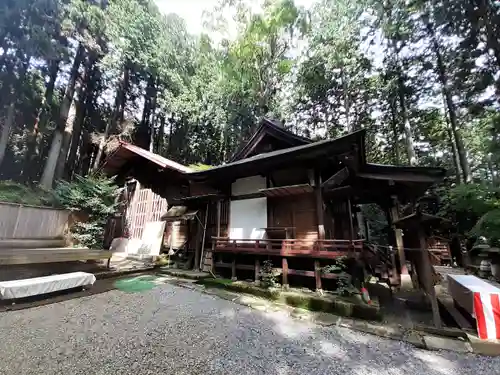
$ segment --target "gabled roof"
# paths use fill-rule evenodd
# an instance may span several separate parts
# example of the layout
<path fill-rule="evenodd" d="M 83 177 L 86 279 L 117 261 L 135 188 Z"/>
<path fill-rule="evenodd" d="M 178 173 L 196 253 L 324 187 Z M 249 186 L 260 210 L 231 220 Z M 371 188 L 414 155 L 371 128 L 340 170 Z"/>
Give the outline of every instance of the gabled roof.
<path fill-rule="evenodd" d="M 280 141 L 288 145 L 288 147 L 293 147 L 308 144 L 312 142 L 310 139 L 299 136 L 285 129 L 282 124 L 274 120 L 267 118 L 261 119 L 261 121 L 259 126 L 256 131 L 243 147 L 233 155 L 229 162 L 233 162 L 248 157 L 252 152 L 266 136 Z"/>
<path fill-rule="evenodd" d="M 192 171 L 191 169 L 185 166 L 163 157 L 159 155 L 129 143 L 121 141 L 117 149 L 107 157 L 102 167 L 103 170 L 109 175 L 114 175 L 119 172 L 122 167 L 129 161 L 137 157 L 145 159 L 157 165 L 162 168 L 172 170 L 181 173 L 188 173 Z"/>
<path fill-rule="evenodd" d="M 243 159 L 238 160 L 202 171 L 189 172 L 189 176 L 201 179 L 218 175 L 225 175 L 228 173 L 251 175 L 253 169 L 258 170 L 265 167 L 272 167 L 292 161 L 296 162 L 302 160 L 315 160 L 319 158 L 342 153 L 352 150 L 352 145 L 356 143 L 359 147 L 357 151 L 360 159 L 361 163 L 365 164 L 365 140 L 366 130 L 362 129 L 338 138 L 309 143 L 298 146 L 283 149 L 260 154 Z"/>

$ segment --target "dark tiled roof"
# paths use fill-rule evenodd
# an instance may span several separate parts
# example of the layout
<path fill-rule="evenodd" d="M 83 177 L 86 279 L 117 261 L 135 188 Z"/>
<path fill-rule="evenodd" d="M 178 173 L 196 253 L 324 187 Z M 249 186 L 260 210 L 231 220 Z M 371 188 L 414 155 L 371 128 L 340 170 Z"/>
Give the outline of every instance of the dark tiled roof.
<path fill-rule="evenodd" d="M 329 149 L 336 144 L 347 142 L 360 142 L 363 148 L 362 152 L 364 153 L 364 138 L 366 131 L 363 129 L 335 139 L 329 139 L 288 148 L 269 152 L 260 154 L 247 158 L 238 160 L 202 171 L 196 172 L 190 172 L 189 175 L 198 176 L 208 175 L 233 168 L 238 166 L 242 166 L 260 161 L 268 160 L 270 161 L 277 157 L 289 156 L 291 161 L 293 157 L 296 157 L 307 152 L 317 150 L 324 150 Z"/>
<path fill-rule="evenodd" d="M 310 139 L 297 135 L 285 129 L 281 123 L 275 120 L 268 118 L 264 118 L 255 132 L 242 148 L 236 152 L 230 160 L 232 162 L 245 158 L 248 154 L 256 145 L 264 134 L 267 134 L 275 138 L 287 143 L 292 147 L 310 143 L 312 142 Z"/>

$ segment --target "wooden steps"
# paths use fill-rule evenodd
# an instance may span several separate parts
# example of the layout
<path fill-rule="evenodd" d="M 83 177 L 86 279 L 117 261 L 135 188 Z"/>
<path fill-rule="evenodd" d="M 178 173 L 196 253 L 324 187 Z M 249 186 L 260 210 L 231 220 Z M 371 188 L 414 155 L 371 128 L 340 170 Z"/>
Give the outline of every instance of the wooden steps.
<path fill-rule="evenodd" d="M 458 326 L 463 330 L 469 332 L 473 331 L 474 333 L 475 329 L 470 322 L 456 307 L 451 298 L 442 296 L 437 299 L 439 303 L 448 313 L 453 319 Z"/>

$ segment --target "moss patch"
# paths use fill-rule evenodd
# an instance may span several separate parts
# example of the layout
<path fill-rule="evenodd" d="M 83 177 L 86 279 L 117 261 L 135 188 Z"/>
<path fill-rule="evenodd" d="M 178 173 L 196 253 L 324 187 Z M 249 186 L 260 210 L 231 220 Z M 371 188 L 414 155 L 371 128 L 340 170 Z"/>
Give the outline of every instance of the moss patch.
<path fill-rule="evenodd" d="M 142 276 L 137 276 L 137 277 L 121 279 L 114 282 L 114 287 L 117 289 L 127 293 L 133 293 L 146 291 L 154 288 L 157 285 L 153 282 L 158 278 L 151 275 L 144 275 Z"/>
<path fill-rule="evenodd" d="M 57 206 L 55 197 L 52 193 L 35 186 L 29 186 L 11 181 L 0 181 L 0 202 L 4 202 L 38 206 L 42 206 L 53 207 Z"/>
<path fill-rule="evenodd" d="M 324 296 L 326 297 L 306 293 L 288 292 L 282 292 L 280 295 L 280 300 L 288 305 L 313 311 L 321 311 L 331 313 L 342 316 L 358 318 L 368 320 L 381 320 L 382 318 L 380 311 L 376 306 L 371 306 L 355 300 L 355 298 L 347 298 L 335 296 Z"/>
<path fill-rule="evenodd" d="M 197 282 L 200 284 L 202 284 L 208 287 L 221 288 L 241 293 L 245 293 L 250 294 L 272 300 L 277 300 L 280 295 L 280 290 L 267 289 L 261 288 L 252 284 L 239 281 L 234 282 L 228 279 L 204 279 Z"/>
<path fill-rule="evenodd" d="M 354 297 L 344 297 L 328 295 L 322 296 L 312 293 L 289 291 L 283 291 L 276 289 L 267 289 L 261 288 L 253 284 L 241 281 L 232 281 L 228 279 L 204 279 L 197 282 L 211 288 L 221 288 L 241 293 L 251 294 L 256 296 L 283 303 L 290 306 L 313 311 L 321 311 L 341 316 L 378 321 L 382 320 L 382 315 L 377 306 L 368 305 L 359 300 Z"/>

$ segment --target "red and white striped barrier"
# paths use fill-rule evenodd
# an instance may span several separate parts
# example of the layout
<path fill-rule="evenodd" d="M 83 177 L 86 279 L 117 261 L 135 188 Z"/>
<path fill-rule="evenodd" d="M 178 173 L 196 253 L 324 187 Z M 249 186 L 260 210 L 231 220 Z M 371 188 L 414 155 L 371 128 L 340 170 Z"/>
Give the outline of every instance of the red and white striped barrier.
<path fill-rule="evenodd" d="M 500 339 L 500 289 L 493 285 L 473 275 L 448 275 L 449 291 L 455 302 L 472 315 L 476 320 L 478 335 L 480 339 L 487 339 L 491 340 Z"/>

